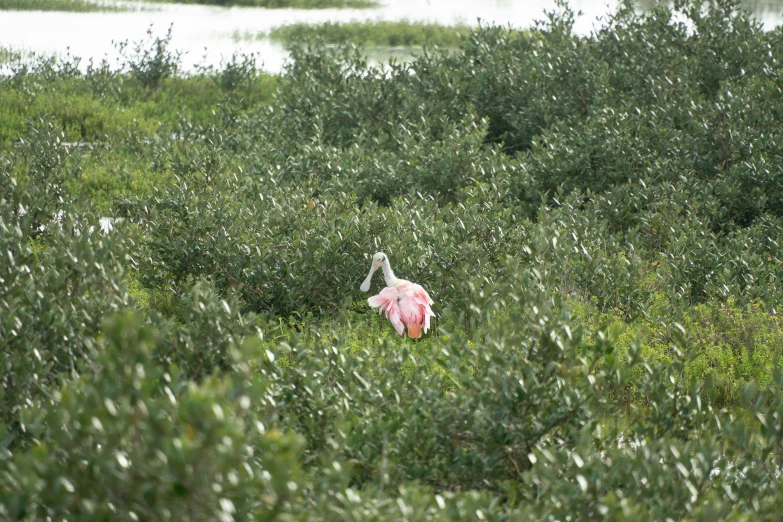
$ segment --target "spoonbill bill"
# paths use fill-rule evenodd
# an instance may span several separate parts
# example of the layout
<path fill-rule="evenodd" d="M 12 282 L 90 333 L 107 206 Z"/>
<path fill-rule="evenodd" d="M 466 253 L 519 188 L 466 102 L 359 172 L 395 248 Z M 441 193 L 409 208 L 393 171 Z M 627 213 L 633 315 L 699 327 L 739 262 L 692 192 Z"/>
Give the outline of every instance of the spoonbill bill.
<path fill-rule="evenodd" d="M 398 333 L 404 336 L 404 327 L 407 327 L 408 338 L 419 338 L 430 328 L 430 317 L 434 316 L 431 307 L 433 301 L 423 287 L 407 280 L 396 278 L 392 270 L 388 258 L 382 251 L 374 254 L 369 274 L 359 288 L 364 292 L 369 291 L 372 277 L 376 270 L 381 266 L 387 286 L 379 294 L 369 298 L 367 303 L 373 308 L 379 308 L 379 313 L 384 312 Z"/>

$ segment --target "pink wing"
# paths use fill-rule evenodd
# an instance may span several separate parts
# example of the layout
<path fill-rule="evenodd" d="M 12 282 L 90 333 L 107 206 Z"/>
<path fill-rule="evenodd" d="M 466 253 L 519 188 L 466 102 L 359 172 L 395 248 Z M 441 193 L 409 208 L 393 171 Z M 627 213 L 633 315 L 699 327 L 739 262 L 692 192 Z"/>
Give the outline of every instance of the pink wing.
<path fill-rule="evenodd" d="M 396 287 L 400 294 L 399 305 L 399 313 L 402 320 L 405 325 L 415 325 L 422 326 L 425 333 L 427 332 L 430 326 L 430 317 L 434 316 L 430 306 L 433 302 L 427 292 L 420 285 L 406 281 Z"/>
<path fill-rule="evenodd" d="M 414 298 L 419 304 L 421 306 L 424 317 L 423 328 L 425 333 L 427 332 L 430 326 L 430 317 L 434 317 L 434 314 L 430 306 L 434 303 L 424 288 L 417 284 L 413 284 L 414 288 Z"/>
<path fill-rule="evenodd" d="M 375 308 L 379 307 L 379 312 L 385 312 L 387 317 L 392 323 L 399 335 L 403 335 L 404 331 L 404 327 L 401 320 L 400 311 L 398 304 L 399 291 L 393 287 L 385 287 L 378 295 L 368 298 L 368 303 L 371 307 Z"/>

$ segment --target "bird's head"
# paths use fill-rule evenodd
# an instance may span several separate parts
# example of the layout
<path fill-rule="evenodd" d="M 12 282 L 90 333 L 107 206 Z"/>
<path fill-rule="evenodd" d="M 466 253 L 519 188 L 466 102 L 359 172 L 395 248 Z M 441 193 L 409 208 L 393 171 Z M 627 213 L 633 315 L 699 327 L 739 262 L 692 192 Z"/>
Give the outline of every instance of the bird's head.
<path fill-rule="evenodd" d="M 384 262 L 388 262 L 387 256 L 382 252 L 377 252 L 373 257 L 370 270 L 368 275 L 360 287 L 361 291 L 365 292 L 369 291 L 372 277 L 376 270 L 381 267 Z"/>

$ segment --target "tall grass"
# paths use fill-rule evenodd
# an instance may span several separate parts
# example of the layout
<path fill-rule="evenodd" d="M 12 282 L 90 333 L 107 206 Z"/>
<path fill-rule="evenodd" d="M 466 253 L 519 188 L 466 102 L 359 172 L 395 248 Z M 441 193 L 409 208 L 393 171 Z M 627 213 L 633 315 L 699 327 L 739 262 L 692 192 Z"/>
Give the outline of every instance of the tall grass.
<path fill-rule="evenodd" d="M 21 54 L 17 51 L 8 48 L 0 47 L 0 64 L 6 64 L 19 61 L 21 58 Z"/>

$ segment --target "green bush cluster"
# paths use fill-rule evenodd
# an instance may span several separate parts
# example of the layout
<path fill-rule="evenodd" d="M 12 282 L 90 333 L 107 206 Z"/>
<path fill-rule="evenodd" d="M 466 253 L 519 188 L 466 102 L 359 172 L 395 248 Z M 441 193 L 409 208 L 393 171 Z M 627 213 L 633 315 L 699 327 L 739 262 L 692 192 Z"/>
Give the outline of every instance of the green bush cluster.
<path fill-rule="evenodd" d="M 122 279 L 126 263 L 124 243 L 117 238 L 105 238 L 95 229 L 96 221 L 88 215 L 73 210 L 64 185 L 74 173 L 69 150 L 64 146 L 62 134 L 49 121 L 31 129 L 28 139 L 20 141 L 18 153 L 4 157 L 0 167 L 0 180 L 5 190 L 0 202 L 0 226 L 5 259 L 0 280 L 2 287 L 0 338 L 3 345 L 2 371 L 4 376 L 2 422 L 14 426 L 13 433 L 22 434 L 26 431 L 19 423 L 20 410 L 48 397 L 63 376 L 75 375 L 78 361 L 93 359 L 101 319 L 105 314 L 120 310 L 129 304 Z M 20 157 L 27 157 L 30 162 L 21 177 L 14 174 Z"/>
<path fill-rule="evenodd" d="M 217 106 L 229 107 L 234 112 L 243 112 L 268 102 L 279 79 L 257 72 L 255 56 L 234 56 L 217 67 L 201 67 L 190 77 L 171 76 L 179 67 L 179 57 L 168 55 L 167 47 L 171 32 L 158 39 L 151 34 L 139 44 L 120 43 L 124 58 L 119 71 L 114 71 L 108 63 L 88 64 L 85 73 L 80 72 L 80 59 L 71 57 L 60 61 L 48 58 L 18 60 L 11 63 L 13 75 L 0 78 L 0 151 L 12 151 L 33 121 L 48 120 L 63 133 L 62 140 L 78 165 L 78 174 L 65 181 L 75 198 L 90 200 L 90 211 L 111 214 L 117 198 L 124 194 L 150 194 L 170 177 L 167 172 L 155 177 L 148 167 L 155 159 L 150 157 L 149 148 L 162 139 L 169 143 L 170 136 L 194 125 L 206 124 L 214 118 Z"/>
<path fill-rule="evenodd" d="M 131 315 L 121 315 L 109 321 L 103 331 L 107 339 L 106 350 L 94 357 L 95 368 L 76 381 L 59 389 L 54 403 L 28 413 L 27 428 L 40 443 L 26 452 L 3 456 L 0 462 L 0 513 L 13 520 L 72 517 L 83 520 L 112 518 L 127 520 L 142 518 L 207 520 L 258 517 L 270 520 L 296 491 L 298 437 L 268 429 L 253 415 L 252 404 L 259 398 L 260 388 L 241 380 L 218 380 L 197 384 L 180 379 L 179 372 L 170 373 L 152 357 L 153 347 L 160 342 L 155 330 Z"/>
<path fill-rule="evenodd" d="M 778 150 L 781 29 L 764 31 L 732 2 L 682 3 L 640 14 L 626 5 L 588 37 L 575 34 L 573 12 L 562 6 L 529 32 L 484 26 L 464 37 L 457 52 L 427 49 L 411 62 L 370 66 L 359 50 L 303 38 L 282 77 L 259 76 L 253 57 L 237 57 L 187 78 L 178 74 L 180 58 L 164 36 L 121 46 L 125 57 L 119 71 L 100 63 L 82 72 L 76 59 L 11 62 L 11 74 L 0 78 L 0 345 L 0 518 L 15 520 L 175 519 L 234 520 L 660 520 L 777 520 L 783 503 L 779 486 L 783 440 L 780 301 L 783 264 Z M 433 329 L 420 341 L 397 337 L 385 318 L 369 311 L 360 285 L 375 251 L 387 251 L 397 275 L 426 286 L 438 314 Z"/>

